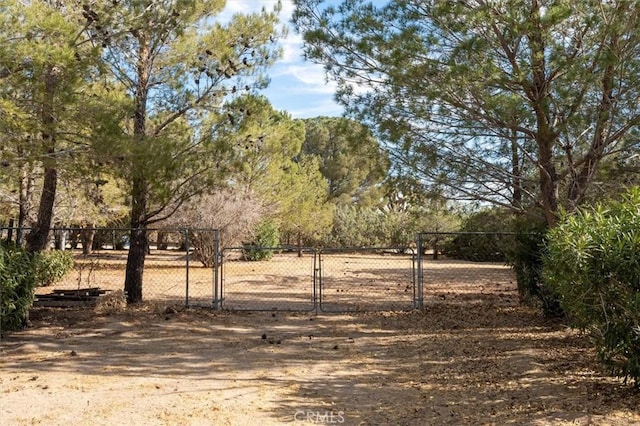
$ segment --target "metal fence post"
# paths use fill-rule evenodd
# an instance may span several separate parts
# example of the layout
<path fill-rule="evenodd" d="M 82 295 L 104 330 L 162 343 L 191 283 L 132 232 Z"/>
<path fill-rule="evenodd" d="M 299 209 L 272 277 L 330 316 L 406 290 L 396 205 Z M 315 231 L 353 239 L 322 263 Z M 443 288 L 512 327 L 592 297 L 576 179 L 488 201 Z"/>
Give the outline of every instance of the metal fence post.
<path fill-rule="evenodd" d="M 220 280 L 219 273 L 219 267 L 221 259 L 220 255 L 219 236 L 219 230 L 214 230 L 214 251 L 213 258 L 214 256 L 213 275 L 213 299 L 212 303 L 214 311 L 220 309 L 219 302 L 219 284 Z"/>
<path fill-rule="evenodd" d="M 323 253 L 322 249 L 318 251 L 317 266 L 317 279 L 318 287 L 317 285 L 318 293 L 318 306 L 319 310 L 323 310 L 323 275 Z"/>
<path fill-rule="evenodd" d="M 319 259 L 319 251 L 316 249 L 314 249 L 313 274 L 313 301 L 314 309 L 317 316 L 319 309 L 319 290 L 320 282 L 319 275 L 320 271 L 319 264 L 320 266 Z"/>
<path fill-rule="evenodd" d="M 186 257 L 186 295 L 185 306 L 189 308 L 189 271 L 190 251 L 189 232 L 189 228 L 185 229 L 185 235 Z"/>
<path fill-rule="evenodd" d="M 417 259 L 417 291 L 417 300 L 415 300 L 416 307 L 419 309 L 423 309 L 424 305 L 423 288 L 424 279 L 423 268 L 423 255 L 424 251 L 423 242 L 423 234 L 419 233 L 417 236 L 417 252 L 418 250 Z"/>

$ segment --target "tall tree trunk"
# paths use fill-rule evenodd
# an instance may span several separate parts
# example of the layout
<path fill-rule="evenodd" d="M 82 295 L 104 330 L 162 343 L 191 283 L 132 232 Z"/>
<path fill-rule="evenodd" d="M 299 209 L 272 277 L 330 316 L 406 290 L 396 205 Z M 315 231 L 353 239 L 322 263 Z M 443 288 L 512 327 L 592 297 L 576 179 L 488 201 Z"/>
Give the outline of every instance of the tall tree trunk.
<path fill-rule="evenodd" d="M 61 250 L 62 251 L 66 250 L 67 235 L 67 231 L 63 230 L 57 230 L 55 233 L 55 245 L 57 250 Z"/>
<path fill-rule="evenodd" d="M 125 290 L 127 297 L 127 303 L 130 304 L 140 303 L 143 299 L 142 292 L 143 275 L 145 260 L 147 252 L 147 236 L 146 227 L 142 226 L 135 227 L 132 219 L 132 230 L 130 236 L 130 247 L 127 260 L 125 283 Z"/>
<path fill-rule="evenodd" d="M 146 228 L 148 223 L 147 213 L 148 191 L 148 183 L 141 168 L 136 168 L 132 182 L 131 197 L 132 201 L 130 223 L 131 228 L 130 241 L 130 247 L 127 261 L 125 283 L 124 289 L 127 295 L 127 304 L 133 304 L 142 302 L 142 294 L 144 263 L 148 249 L 148 237 Z M 139 44 L 137 71 L 138 78 L 135 97 L 134 126 L 134 143 L 140 146 L 146 143 L 147 100 L 149 87 L 150 57 L 149 43 L 144 34 L 136 33 Z"/>
<path fill-rule="evenodd" d="M 16 237 L 16 242 L 18 245 L 22 245 L 24 238 L 24 230 L 27 225 L 28 214 L 32 207 L 34 181 L 31 173 L 27 170 L 25 165 L 22 171 L 22 174 L 20 178 L 19 209 Z"/>
<path fill-rule="evenodd" d="M 56 167 L 45 167 L 43 190 L 40 200 L 37 222 L 27 237 L 27 249 L 32 252 L 39 252 L 44 250 L 49 240 L 49 234 L 53 217 L 53 210 L 57 185 L 58 176 Z"/>
<path fill-rule="evenodd" d="M 162 231 L 158 231 L 157 234 L 157 249 L 160 250 L 168 250 L 167 233 L 163 231 Z"/>
<path fill-rule="evenodd" d="M 147 220 L 146 216 L 148 192 L 146 181 L 143 176 L 137 176 L 132 183 L 132 200 L 130 224 L 131 228 L 130 239 L 130 246 L 127 260 L 125 282 L 125 291 L 127 295 L 127 303 L 133 304 L 142 302 L 143 275 L 145 260 L 148 250 Z"/>
<path fill-rule="evenodd" d="M 10 218 L 8 224 L 8 231 L 7 240 L 8 242 L 12 242 L 13 240 L 13 233 L 15 225 L 15 220 L 14 218 Z"/>
<path fill-rule="evenodd" d="M 54 111 L 54 101 L 58 77 L 61 71 L 57 66 L 50 66 L 45 77 L 45 82 L 44 99 L 42 104 L 41 119 L 43 128 L 42 135 L 42 144 L 45 152 L 44 167 L 44 178 L 42 194 L 41 194 L 37 220 L 36 224 L 27 237 L 27 249 L 31 252 L 39 252 L 44 250 L 49 240 L 49 234 L 51 227 L 53 216 L 53 211 L 57 187 L 58 177 L 56 157 L 56 136 L 55 138 L 56 121 Z"/>
<path fill-rule="evenodd" d="M 542 199 L 541 203 L 547 224 L 551 227 L 555 226 L 558 207 L 559 179 L 554 161 L 554 145 L 557 138 L 552 128 L 549 111 L 550 107 L 549 88 L 550 83 L 547 77 L 545 43 L 543 36 L 544 30 L 541 22 L 542 6 L 538 0 L 534 0 L 531 7 L 532 19 L 534 23 L 528 35 L 531 56 L 532 82 L 527 88 L 527 95 L 531 102 L 536 117 L 537 127 L 536 140 L 538 151 L 539 185 Z"/>
<path fill-rule="evenodd" d="M 82 229 L 80 232 L 82 243 L 82 250 L 84 255 L 91 255 L 93 248 L 93 243 L 96 231 L 94 227 L 86 229 Z"/>

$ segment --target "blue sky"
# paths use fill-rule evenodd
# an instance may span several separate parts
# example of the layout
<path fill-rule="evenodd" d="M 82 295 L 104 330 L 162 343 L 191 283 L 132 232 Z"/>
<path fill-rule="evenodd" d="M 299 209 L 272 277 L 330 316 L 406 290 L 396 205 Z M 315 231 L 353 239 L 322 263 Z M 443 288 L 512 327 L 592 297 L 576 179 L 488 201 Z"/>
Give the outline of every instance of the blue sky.
<path fill-rule="evenodd" d="M 293 118 L 306 118 L 324 115 L 333 116 L 340 116 L 344 109 L 334 101 L 335 83 L 326 83 L 323 67 L 309 62 L 305 62 L 302 56 L 302 37 L 289 25 L 294 8 L 292 0 L 282 0 L 281 22 L 289 27 L 288 37 L 280 42 L 283 48 L 283 57 L 269 71 L 271 82 L 269 87 L 261 93 L 268 97 L 275 109 L 288 111 Z M 276 4 L 278 0 L 227 0 L 227 5 L 220 19 L 224 19 L 235 13 L 245 13 L 260 10 L 263 5 L 269 10 Z"/>

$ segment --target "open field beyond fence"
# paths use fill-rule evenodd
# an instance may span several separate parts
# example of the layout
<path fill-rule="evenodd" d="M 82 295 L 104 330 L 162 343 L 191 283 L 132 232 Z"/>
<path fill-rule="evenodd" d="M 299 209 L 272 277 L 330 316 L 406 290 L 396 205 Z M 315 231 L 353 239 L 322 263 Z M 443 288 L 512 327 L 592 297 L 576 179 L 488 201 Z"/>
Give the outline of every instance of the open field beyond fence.
<path fill-rule="evenodd" d="M 188 293 L 188 305 L 212 306 L 216 296 L 221 300 L 220 307 L 231 310 L 255 310 L 308 311 L 319 310 L 333 312 L 388 310 L 409 310 L 417 307 L 416 301 L 420 298 L 426 305 L 439 298 L 447 298 L 447 292 L 456 291 L 466 295 L 465 303 L 472 303 L 475 297 L 485 291 L 508 291 L 514 286 L 513 272 L 503 264 L 452 260 L 442 257 L 438 260 L 423 260 L 422 265 L 424 289 L 418 287 L 418 272 L 414 256 L 405 254 L 335 251 L 315 253 L 310 251 L 299 257 L 296 252 L 277 253 L 268 261 L 242 261 L 236 249 L 225 249 L 223 263 L 218 272 L 219 285 L 217 294 L 214 287 L 215 277 L 214 268 L 205 267 L 191 256 L 188 262 L 185 251 L 171 250 L 153 250 L 146 258 L 143 285 L 143 300 L 176 304 L 187 304 Z M 61 289 L 96 288 L 108 291 L 122 290 L 124 286 L 127 251 L 102 250 L 86 256 L 74 251 L 75 269 L 54 286 L 37 289 L 39 294 Z"/>

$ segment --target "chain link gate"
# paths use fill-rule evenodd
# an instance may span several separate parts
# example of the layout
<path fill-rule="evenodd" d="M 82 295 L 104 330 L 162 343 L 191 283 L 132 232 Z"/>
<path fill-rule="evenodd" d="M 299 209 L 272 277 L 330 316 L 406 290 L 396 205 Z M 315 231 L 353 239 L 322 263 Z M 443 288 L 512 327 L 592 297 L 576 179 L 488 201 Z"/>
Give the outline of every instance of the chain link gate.
<path fill-rule="evenodd" d="M 417 307 L 416 256 L 413 250 L 406 251 L 391 247 L 378 247 L 374 248 L 324 249 L 319 252 L 319 307 L 322 312 L 381 311 L 386 310 L 393 311 L 410 310 Z"/>
<path fill-rule="evenodd" d="M 462 285 L 470 288 L 510 287 L 515 280 L 512 269 L 505 265 L 504 252 L 516 244 L 513 233 L 459 232 L 426 232 L 416 235 L 416 249 L 403 250 L 393 247 L 298 249 L 290 246 L 270 248 L 266 247 L 252 247 L 220 248 L 218 230 L 185 229 L 177 231 L 183 235 L 186 248 L 186 306 L 209 306 L 215 309 L 255 311 L 289 311 L 342 312 L 423 309 L 428 298 L 430 302 L 443 294 L 434 295 L 431 284 L 455 286 Z M 175 279 L 171 281 L 173 294 L 180 286 L 180 282 Z M 170 290 L 164 290 L 154 297 L 166 297 Z M 265 256 L 264 260 L 248 261 L 248 258 Z"/>
<path fill-rule="evenodd" d="M 338 312 L 400 310 L 409 310 L 418 307 L 417 271 L 416 266 L 417 256 L 413 250 L 401 251 L 396 248 L 361 248 L 316 250 L 311 248 L 300 249 L 288 247 L 230 247 L 220 250 L 215 287 L 220 298 L 214 297 L 214 309 L 220 308 L 231 311 L 261 311 Z M 263 259 L 249 261 L 251 257 Z"/>
<path fill-rule="evenodd" d="M 231 310 L 266 310 L 332 312 L 421 309 L 445 296 L 442 289 L 457 286 L 471 298 L 474 292 L 489 289 L 507 294 L 517 282 L 513 270 L 506 264 L 505 255 L 519 246 L 514 233 L 458 232 L 426 232 L 416 235 L 416 250 L 400 250 L 394 247 L 299 249 L 295 247 L 242 247 L 221 249 L 218 230 L 211 229 L 175 229 L 149 229 L 149 252 L 146 258 L 143 291 L 143 300 Z M 43 292 L 94 287 L 108 291 L 122 290 L 124 281 L 130 229 L 104 228 L 57 228 L 50 231 L 50 247 L 72 252 L 75 262 L 74 269 L 56 285 L 37 290 Z M 18 242 L 30 229 L 0 228 L 0 239 Z M 271 260 L 249 261 L 245 259 L 257 256 L 271 256 Z M 83 253 L 87 247 L 92 247 L 93 252 Z"/>
<path fill-rule="evenodd" d="M 294 249 L 287 247 L 266 247 L 246 246 L 221 249 L 219 283 L 221 296 L 220 305 L 222 309 L 234 311 L 317 311 L 317 252 L 311 248 Z"/>
<path fill-rule="evenodd" d="M 460 303 L 476 303 L 479 295 L 486 291 L 501 294 L 506 301 L 517 285 L 517 280 L 512 267 L 508 265 L 508 254 L 517 250 L 518 242 L 515 233 L 505 232 L 424 232 L 417 235 L 417 264 L 416 308 L 424 308 L 428 304 L 437 303 L 448 296 L 449 290 L 458 294 L 457 298 Z"/>

